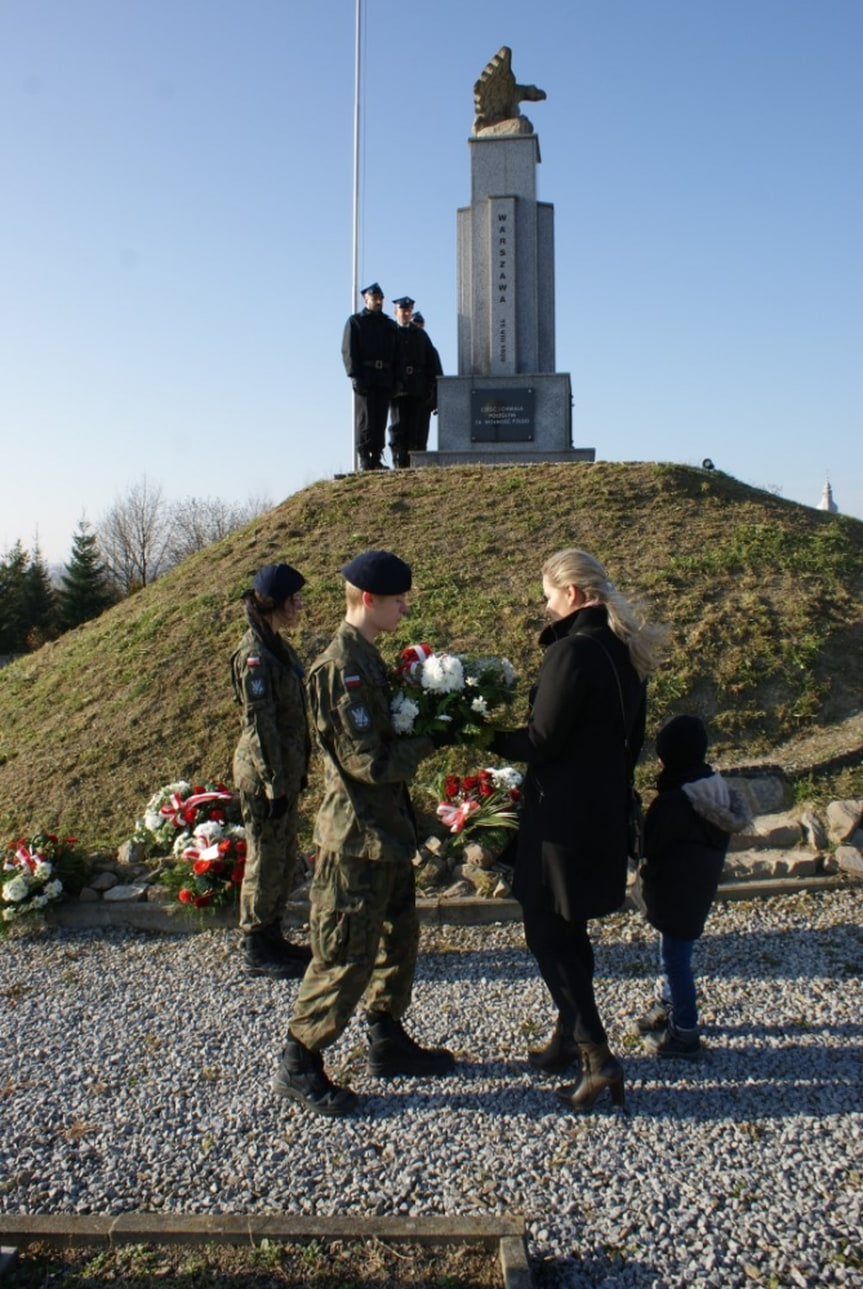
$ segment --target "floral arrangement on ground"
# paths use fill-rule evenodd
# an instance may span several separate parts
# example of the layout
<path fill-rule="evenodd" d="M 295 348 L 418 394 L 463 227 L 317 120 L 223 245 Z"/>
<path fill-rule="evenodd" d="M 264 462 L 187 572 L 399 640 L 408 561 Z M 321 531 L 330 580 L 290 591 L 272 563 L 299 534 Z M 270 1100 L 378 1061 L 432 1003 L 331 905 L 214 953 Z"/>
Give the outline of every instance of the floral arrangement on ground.
<path fill-rule="evenodd" d="M 60 900 L 66 894 L 77 895 L 85 884 L 87 869 L 87 860 L 76 848 L 77 839 L 73 837 L 62 838 L 47 832 L 41 832 L 28 839 L 20 838 L 9 843 L 6 847 L 2 867 L 2 884 L 0 888 L 0 915 L 5 925 L 25 916 L 39 913 L 50 903 Z"/>
<path fill-rule="evenodd" d="M 493 855 L 501 854 L 512 839 L 512 832 L 518 828 L 518 812 L 521 801 L 522 774 L 511 766 L 485 768 L 463 777 L 452 773 L 442 776 L 438 782 L 436 814 L 448 831 L 448 844 L 455 849 L 463 849 L 468 840 L 476 840 Z"/>
<path fill-rule="evenodd" d="M 197 785 L 181 780 L 161 788 L 149 799 L 131 840 L 143 846 L 147 854 L 165 857 L 166 861 L 159 880 L 175 894 L 180 903 L 198 908 L 214 906 L 237 899 L 245 868 L 246 840 L 237 796 L 223 782 Z"/>
<path fill-rule="evenodd" d="M 517 677 L 508 658 L 489 656 L 470 657 L 445 651 L 435 652 L 427 642 L 406 647 L 400 654 L 395 677 L 396 691 L 391 703 L 393 726 L 398 734 L 414 736 L 448 734 L 454 742 L 467 742 L 485 746 L 490 743 L 495 720 L 515 697 Z"/>

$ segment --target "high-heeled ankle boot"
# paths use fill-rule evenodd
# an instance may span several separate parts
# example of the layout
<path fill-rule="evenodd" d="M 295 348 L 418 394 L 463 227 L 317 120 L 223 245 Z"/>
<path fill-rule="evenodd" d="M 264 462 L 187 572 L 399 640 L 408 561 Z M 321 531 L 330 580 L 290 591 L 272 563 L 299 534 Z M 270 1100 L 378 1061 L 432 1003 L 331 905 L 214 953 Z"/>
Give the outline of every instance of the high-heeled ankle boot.
<path fill-rule="evenodd" d="M 528 1051 L 528 1059 L 531 1066 L 536 1069 L 551 1074 L 564 1073 L 569 1067 L 579 1062 L 579 1047 L 570 1028 L 565 1026 L 559 1016 L 550 1039 L 545 1047 Z"/>
<path fill-rule="evenodd" d="M 623 1107 L 625 1103 L 623 1066 L 611 1053 L 607 1043 L 579 1043 L 579 1047 L 582 1060 L 582 1076 L 578 1084 L 561 1087 L 556 1090 L 556 1097 L 570 1109 L 583 1113 L 588 1113 L 603 1090 L 608 1087 L 613 1105 Z"/>

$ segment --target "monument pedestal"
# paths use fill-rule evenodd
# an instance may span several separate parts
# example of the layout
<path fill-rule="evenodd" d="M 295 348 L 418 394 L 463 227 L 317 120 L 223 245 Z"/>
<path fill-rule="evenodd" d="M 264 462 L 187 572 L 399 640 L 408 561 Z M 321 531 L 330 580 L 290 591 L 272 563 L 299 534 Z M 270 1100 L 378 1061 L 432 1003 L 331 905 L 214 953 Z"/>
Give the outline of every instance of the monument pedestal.
<path fill-rule="evenodd" d="M 594 461 L 594 448 L 573 448 L 571 444 L 571 389 L 569 373 L 521 374 L 513 375 L 438 377 L 438 451 L 411 452 L 411 466 L 427 466 L 482 463 L 495 464 Z"/>

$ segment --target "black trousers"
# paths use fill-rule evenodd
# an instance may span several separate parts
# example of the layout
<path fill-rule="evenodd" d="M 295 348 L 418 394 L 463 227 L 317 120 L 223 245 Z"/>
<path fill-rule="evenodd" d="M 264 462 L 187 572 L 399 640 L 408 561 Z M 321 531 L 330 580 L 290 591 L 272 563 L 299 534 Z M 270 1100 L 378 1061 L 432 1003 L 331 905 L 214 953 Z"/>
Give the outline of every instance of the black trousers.
<path fill-rule="evenodd" d="M 370 463 L 380 461 L 384 450 L 386 429 L 390 402 L 390 388 L 369 385 L 363 395 L 354 393 L 354 414 L 356 450 L 362 466 L 367 467 Z"/>
<path fill-rule="evenodd" d="M 422 450 L 427 446 L 424 439 L 421 443 L 423 412 L 427 405 L 425 400 L 405 395 L 391 401 L 389 434 L 393 463 L 398 467 L 406 467 L 410 465 L 409 455 L 411 451 Z"/>
<path fill-rule="evenodd" d="M 563 1026 L 580 1043 L 606 1043 L 606 1034 L 596 1005 L 593 982 L 594 970 L 594 954 L 585 922 L 567 922 L 551 909 L 543 907 L 525 907 L 523 911 L 525 934 L 528 947 L 536 959 L 542 976 L 558 1009 Z"/>

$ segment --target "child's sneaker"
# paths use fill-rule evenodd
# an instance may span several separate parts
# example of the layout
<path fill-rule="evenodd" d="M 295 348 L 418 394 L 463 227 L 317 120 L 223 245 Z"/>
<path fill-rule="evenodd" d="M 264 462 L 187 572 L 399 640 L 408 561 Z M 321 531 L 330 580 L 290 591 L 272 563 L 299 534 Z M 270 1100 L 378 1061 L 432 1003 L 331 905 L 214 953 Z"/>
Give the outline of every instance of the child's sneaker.
<path fill-rule="evenodd" d="M 670 1025 L 664 1033 L 645 1036 L 645 1044 L 651 1054 L 663 1058 L 697 1060 L 703 1057 L 705 1050 L 702 1046 L 698 1029 L 678 1030 Z"/>
<path fill-rule="evenodd" d="M 639 1034 L 643 1036 L 650 1034 L 664 1031 L 668 1024 L 670 1013 L 670 1006 L 659 999 L 646 1013 L 635 1020 L 635 1026 Z"/>

